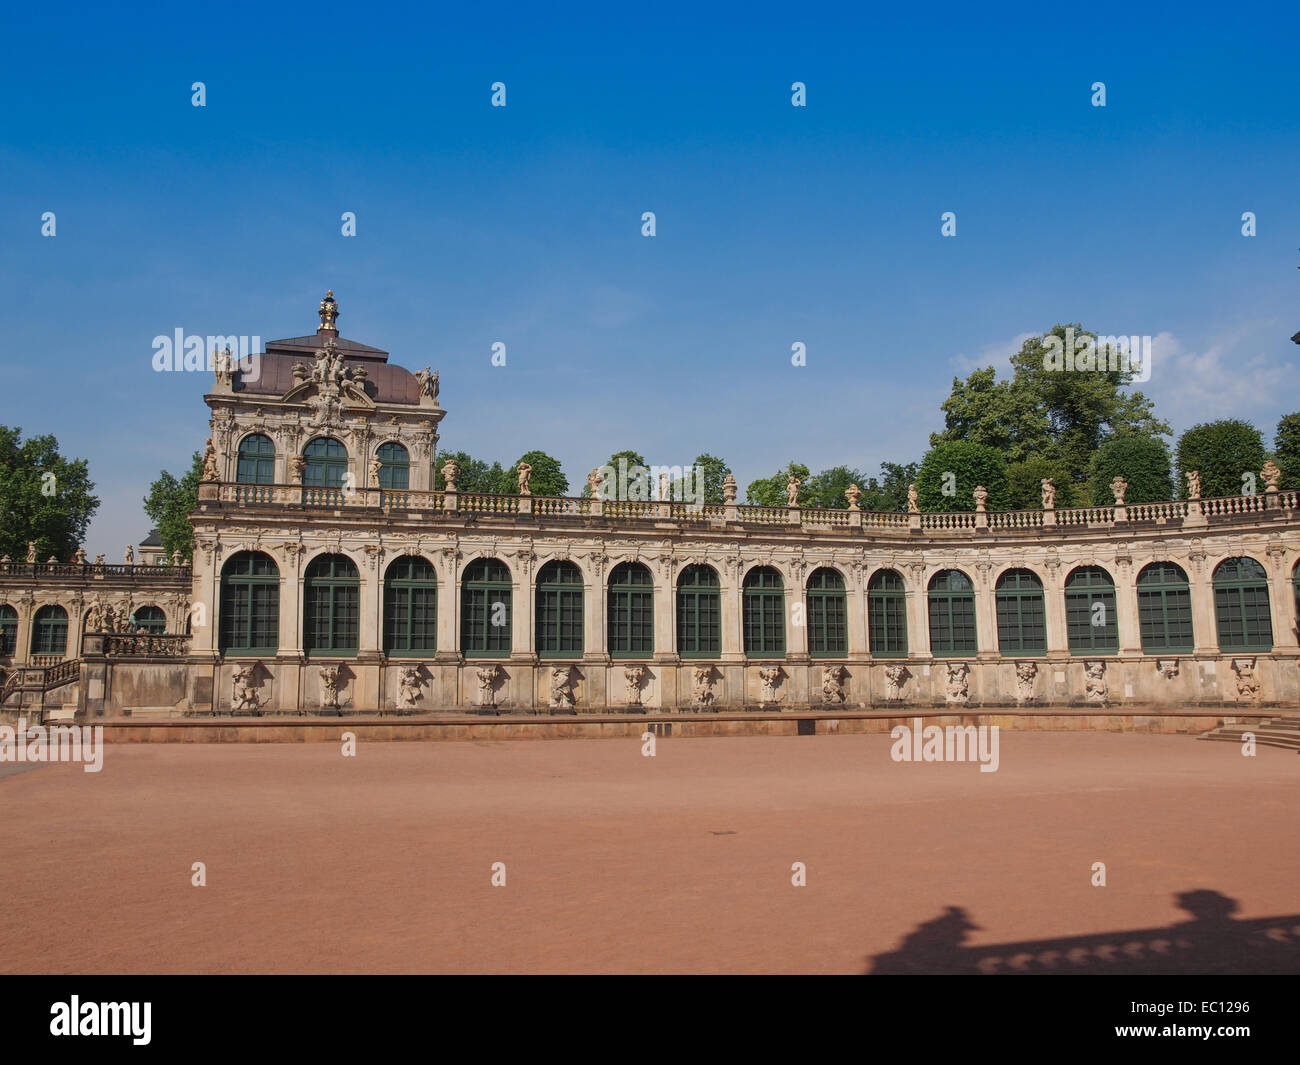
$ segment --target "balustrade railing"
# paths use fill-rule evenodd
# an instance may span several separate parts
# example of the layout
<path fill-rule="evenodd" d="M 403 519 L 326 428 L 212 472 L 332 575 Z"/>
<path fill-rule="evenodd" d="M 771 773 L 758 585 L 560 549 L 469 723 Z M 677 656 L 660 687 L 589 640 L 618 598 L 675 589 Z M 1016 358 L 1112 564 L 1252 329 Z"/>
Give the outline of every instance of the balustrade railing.
<path fill-rule="evenodd" d="M 163 634 L 125 633 L 125 634 L 103 634 L 103 651 L 106 656 L 180 657 L 187 654 L 191 637 L 184 634 Z"/>

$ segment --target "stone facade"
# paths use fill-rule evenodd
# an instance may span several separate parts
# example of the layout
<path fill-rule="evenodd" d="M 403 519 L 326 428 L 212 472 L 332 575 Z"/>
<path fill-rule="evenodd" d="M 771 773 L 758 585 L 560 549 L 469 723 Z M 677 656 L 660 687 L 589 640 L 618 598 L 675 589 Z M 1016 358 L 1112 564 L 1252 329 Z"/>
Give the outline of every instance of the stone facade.
<path fill-rule="evenodd" d="M 107 567 L 98 586 L 92 567 L 0 566 L 0 602 L 15 605 L 20 619 L 10 669 L 29 664 L 30 620 L 38 603 L 62 603 L 72 619 L 65 659 L 83 662 L 78 707 L 97 717 L 165 710 L 174 715 L 408 713 L 654 714 L 731 710 L 761 711 L 1032 707 L 1036 714 L 1105 707 L 1108 713 L 1296 705 L 1300 675 L 1295 588 L 1300 539 L 1297 493 L 1272 490 L 1253 496 L 1126 505 L 1119 485 L 1114 506 L 1055 509 L 1053 490 L 1044 485 L 1044 509 L 1018 512 L 892 513 L 781 507 L 706 505 L 669 501 L 474 495 L 433 489 L 440 420 L 437 375 L 392 367 L 385 352 L 338 338 L 331 297 L 316 336 L 268 344 L 258 381 L 246 387 L 237 373 L 220 372 L 209 396 L 213 451 L 192 522 L 196 544 L 192 571 L 170 567 Z M 182 656 L 106 650 L 85 634 L 84 616 L 95 590 L 126 604 L 157 601 L 175 634 L 194 621 Z M 223 572 L 250 553 L 267 560 L 278 603 L 273 647 L 240 654 L 223 639 Z M 312 649 L 306 636 L 308 570 L 323 555 L 347 560 L 356 576 L 356 647 L 341 655 Z M 435 646 L 398 655 L 386 650 L 385 586 L 395 561 L 425 562 L 436 578 Z M 1252 559 L 1265 575 L 1267 646 L 1221 647 L 1214 578 L 1221 561 Z M 1188 646 L 1144 649 L 1138 577 L 1152 563 L 1173 563 L 1185 574 L 1191 633 Z M 491 653 L 466 652 L 462 640 L 465 571 L 480 560 L 496 560 L 508 575 L 507 639 Z M 580 578 L 581 648 L 557 656 L 537 647 L 537 575 L 554 560 L 572 564 Z M 1096 567 L 1113 582 L 1114 647 L 1070 650 L 1065 584 L 1078 567 Z M 646 568 L 653 619 L 653 646 L 634 655 L 611 650 L 610 576 L 623 562 Z M 678 584 L 688 567 L 708 567 L 716 577 L 720 645 L 708 655 L 680 654 Z M 931 581 L 951 569 L 970 579 L 975 647 L 958 654 L 931 647 Z M 1041 585 L 1042 646 L 1001 648 L 998 581 L 1012 570 Z M 778 574 L 784 633 L 782 653 L 745 653 L 746 579 L 758 566 Z M 842 589 L 844 643 L 834 654 L 818 653 L 810 643 L 810 577 L 832 569 Z M 870 645 L 870 588 L 882 570 L 897 576 L 907 650 L 883 655 Z M 240 442 L 252 433 L 274 443 L 269 483 L 249 483 L 241 477 Z M 335 483 L 312 484 L 304 449 L 321 438 L 342 444 Z M 385 487 L 380 476 L 383 444 L 399 444 L 409 457 L 405 487 Z"/>

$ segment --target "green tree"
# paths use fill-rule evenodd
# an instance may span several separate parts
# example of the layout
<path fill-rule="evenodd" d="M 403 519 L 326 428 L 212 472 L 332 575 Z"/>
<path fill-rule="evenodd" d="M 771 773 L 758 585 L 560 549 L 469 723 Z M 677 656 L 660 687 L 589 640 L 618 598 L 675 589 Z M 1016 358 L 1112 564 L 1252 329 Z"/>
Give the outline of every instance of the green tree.
<path fill-rule="evenodd" d="M 625 458 L 627 474 L 631 480 L 633 467 L 644 467 L 648 469 L 646 461 L 642 455 L 630 449 L 613 452 L 606 464 L 614 470 L 616 479 L 621 476 L 619 460 Z M 585 484 L 581 494 L 584 499 L 591 496 L 590 484 Z M 621 487 L 613 481 L 608 487 L 608 494 L 612 495 Z M 657 486 L 650 486 L 646 489 L 652 497 L 657 490 Z M 646 476 L 648 486 L 648 472 Z M 621 486 L 626 490 L 627 486 Z"/>
<path fill-rule="evenodd" d="M 60 454 L 56 438 L 51 435 L 34 436 L 23 442 L 20 427 L 0 426 L 0 543 L 0 554 L 19 562 L 26 558 L 28 542 L 35 542 L 38 560 L 43 562 L 52 555 L 63 561 L 68 561 L 84 540 L 89 523 L 100 502 L 93 493 L 94 485 L 88 477 L 88 463 L 84 460 L 69 460 Z"/>
<path fill-rule="evenodd" d="M 707 505 L 720 505 L 724 503 L 723 486 L 726 476 L 733 472 L 724 460 L 707 453 L 703 453 L 696 457 L 694 464 L 701 469 L 703 477 L 703 503 Z"/>
<path fill-rule="evenodd" d="M 826 469 L 813 476 L 801 487 L 800 496 L 801 503 L 815 508 L 847 508 L 848 502 L 845 492 L 851 484 L 857 484 L 861 489 L 866 480 L 862 473 L 842 465 Z"/>
<path fill-rule="evenodd" d="M 1090 461 L 1089 502 L 1096 506 L 1114 505 L 1114 497 L 1110 486 L 1116 476 L 1122 476 L 1128 483 L 1126 503 L 1159 502 L 1174 498 L 1169 450 L 1164 441 L 1156 438 L 1125 435 L 1109 440 L 1094 453 Z"/>
<path fill-rule="evenodd" d="M 1069 475 L 1056 485 L 1063 489 L 1067 482 L 1081 486 L 1087 479 L 1090 456 L 1107 440 L 1116 435 L 1161 436 L 1171 433 L 1169 425 L 1155 417 L 1151 400 L 1139 391 L 1128 391 L 1134 375 L 1128 365 L 1111 369 L 1103 351 L 1103 369 L 1066 369 L 1053 355 L 1063 352 L 1069 329 L 1079 359 L 1087 355 L 1089 342 L 1095 347 L 1097 337 L 1077 324 L 1056 326 L 1044 336 L 1030 337 L 1012 359 L 1012 379 L 998 383 L 992 366 L 973 372 L 964 382 L 954 379 L 952 392 L 943 405 L 945 429 L 931 436 L 931 446 L 962 440 L 996 448 L 1011 462 L 1021 462 L 1036 454 L 1058 463 Z"/>
<path fill-rule="evenodd" d="M 746 490 L 747 504 L 763 506 L 786 506 L 788 502 L 787 484 L 791 476 L 797 477 L 801 485 L 800 491 L 801 505 L 804 501 L 804 492 L 809 480 L 809 471 L 808 466 L 791 461 L 786 468 L 769 478 L 758 479 L 750 483 Z"/>
<path fill-rule="evenodd" d="M 1056 489 L 1055 506 L 1062 508 L 1076 505 L 1076 486 L 1071 482 L 1070 472 L 1063 464 L 1043 455 L 1032 455 L 1022 461 L 1010 463 L 1007 470 L 1009 507 L 1016 510 L 1039 509 L 1042 504 L 1042 479 L 1051 478 Z"/>
<path fill-rule="evenodd" d="M 143 501 L 144 510 L 157 529 L 164 550 L 169 560 L 177 550 L 185 560 L 191 560 L 193 549 L 193 528 L 187 517 L 197 507 L 199 482 L 203 469 L 203 454 L 196 451 L 192 456 L 190 470 L 179 479 L 165 469 L 151 485 L 148 494 Z"/>
<path fill-rule="evenodd" d="M 1176 457 L 1180 483 L 1178 497 L 1187 497 L 1186 471 L 1199 470 L 1202 497 L 1239 495 L 1250 482 L 1246 475 L 1253 475 L 1258 493 L 1264 491 L 1260 471 L 1266 457 L 1262 435 L 1258 429 L 1246 422 L 1236 419 L 1224 419 L 1194 426 L 1183 433 L 1178 442 Z"/>
<path fill-rule="evenodd" d="M 973 493 L 975 488 L 982 484 L 988 492 L 987 509 L 992 510 L 1007 509 L 1008 488 L 1007 481 L 1007 460 L 1001 452 L 990 446 L 964 441 L 955 441 L 934 446 L 923 458 L 917 476 L 919 506 L 924 511 L 972 511 L 976 509 Z"/>
<path fill-rule="evenodd" d="M 898 464 L 891 462 L 881 462 L 881 479 L 871 478 L 863 486 L 863 495 L 859 504 L 863 510 L 884 513 L 906 511 L 908 486 L 916 481 L 919 469 L 919 463 Z"/>
<path fill-rule="evenodd" d="M 1278 423 L 1275 440 L 1275 461 L 1282 471 L 1280 487 L 1284 489 L 1300 489 L 1300 413 L 1293 413 L 1284 416 Z"/>
<path fill-rule="evenodd" d="M 534 450 L 524 453 L 505 473 L 506 483 L 501 490 L 505 494 L 518 494 L 518 479 L 517 470 L 520 463 L 527 462 L 532 466 L 530 489 L 533 495 L 542 496 L 566 496 L 569 489 L 569 482 L 563 471 L 559 460 L 540 450 Z"/>

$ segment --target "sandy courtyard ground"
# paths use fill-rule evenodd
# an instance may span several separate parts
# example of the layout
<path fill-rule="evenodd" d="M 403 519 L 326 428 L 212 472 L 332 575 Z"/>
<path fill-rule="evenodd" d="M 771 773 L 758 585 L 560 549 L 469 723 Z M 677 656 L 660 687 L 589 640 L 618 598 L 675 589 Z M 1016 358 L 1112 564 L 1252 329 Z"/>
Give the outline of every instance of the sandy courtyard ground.
<path fill-rule="evenodd" d="M 1145 942 L 1176 942 L 1182 928 L 1212 929 L 1215 955 L 1252 918 L 1289 917 L 1300 934 L 1300 845 L 1296 832 L 1300 757 L 1264 747 L 1249 759 L 1235 746 L 1171 736 L 1003 732 L 999 772 L 982 774 L 974 764 L 895 764 L 887 736 L 661 739 L 654 759 L 634 739 L 363 744 L 353 759 L 333 745 L 109 745 L 101 774 L 60 763 L 0 774 L 0 972 L 839 972 L 960 970 L 1003 943 L 1028 941 L 1049 967 L 1083 937 L 1135 932 Z M 1091 949 L 1089 971 L 1107 971 L 1116 948 Z M 1268 964 L 1283 970 L 1296 964 L 1291 944 Z M 1106 862 L 1107 887 L 1092 887 L 1092 864 Z M 207 887 L 190 885 L 195 861 L 206 862 Z M 794 862 L 806 863 L 807 887 L 791 885 Z M 506 886 L 490 884 L 494 862 L 506 863 Z M 1199 891 L 1200 911 L 1175 899 Z"/>

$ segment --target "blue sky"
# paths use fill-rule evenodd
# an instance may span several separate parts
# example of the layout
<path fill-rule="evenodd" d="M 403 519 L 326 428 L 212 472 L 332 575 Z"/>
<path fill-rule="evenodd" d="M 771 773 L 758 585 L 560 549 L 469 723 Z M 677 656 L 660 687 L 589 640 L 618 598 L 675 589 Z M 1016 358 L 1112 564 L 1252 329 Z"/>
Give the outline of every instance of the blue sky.
<path fill-rule="evenodd" d="M 631 446 L 657 464 L 685 463 L 706 449 L 729 460 L 742 486 L 796 458 L 815 469 L 844 462 L 875 474 L 880 461 L 919 459 L 955 374 L 1006 359 L 1024 336 L 1072 319 L 1099 333 L 1156 336 L 1151 394 L 1176 431 L 1208 418 L 1243 416 L 1271 435 L 1279 415 L 1300 408 L 1299 348 L 1288 340 L 1300 327 L 1300 71 L 1295 56 L 1300 9 L 1242 3 L 1231 5 L 928 7 L 880 15 L 853 5 L 696 5 L 614 11 L 615 5 L 473 6 L 251 5 L 9 9 L 0 76 L 0 269 L 4 326 L 0 422 L 56 435 L 65 453 L 88 458 L 102 501 L 86 547 L 114 556 L 148 530 L 139 499 L 162 467 L 181 472 L 206 435 L 208 374 L 154 373 L 151 338 L 175 331 L 284 337 L 313 332 L 324 289 L 335 290 L 343 335 L 388 349 L 397 364 L 441 370 L 442 447 L 506 462 L 535 447 L 560 457 L 574 487 L 612 451 Z M 957 237 L 940 237 L 942 212 L 957 213 Z M 807 108 L 791 107 L 792 82 L 807 84 Z M 357 212 L 357 236 L 340 235 L 342 212 Z M 641 212 L 656 212 L 657 236 L 641 236 Z M 1242 212 L 1256 212 L 1258 236 L 1241 236 Z M 507 107 L 489 106 L 494 81 L 506 83 Z M 191 107 L 192 82 L 206 83 L 207 107 Z M 1106 82 L 1107 107 L 1091 106 L 1092 82 Z M 56 212 L 57 236 L 41 237 L 42 212 Z M 507 344 L 507 366 L 490 365 L 492 343 Z M 791 366 L 792 343 L 807 345 L 807 366 Z"/>

